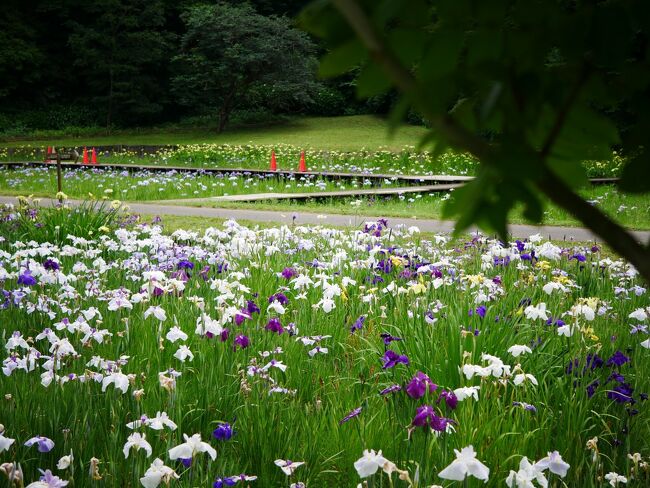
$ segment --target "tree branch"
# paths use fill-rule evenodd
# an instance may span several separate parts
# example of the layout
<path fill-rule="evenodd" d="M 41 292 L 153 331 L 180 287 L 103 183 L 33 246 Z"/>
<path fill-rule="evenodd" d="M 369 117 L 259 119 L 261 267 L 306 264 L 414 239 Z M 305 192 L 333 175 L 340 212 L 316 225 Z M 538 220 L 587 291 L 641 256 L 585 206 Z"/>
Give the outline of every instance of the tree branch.
<path fill-rule="evenodd" d="M 587 79 L 588 79 L 590 72 L 589 66 L 585 64 L 576 83 L 564 104 L 560 109 L 560 110 L 553 126 L 550 131 L 540 152 L 541 159 L 545 160 L 548 156 L 552 147 L 559 136 L 568 116 L 569 113 Z"/>
<path fill-rule="evenodd" d="M 367 48 L 372 59 L 381 66 L 400 91 L 411 96 L 415 99 L 425 100 L 429 97 L 419 86 L 416 79 L 412 74 L 387 47 L 383 41 L 376 32 L 365 13 L 355 0 L 331 0 L 335 6 L 350 25 Z M 473 154 L 479 159 L 485 161 L 492 159 L 492 150 L 486 142 L 472 134 L 447 115 L 443 115 L 431 110 L 424 104 L 418 108 L 433 127 L 447 138 L 450 143 L 461 146 Z"/>
<path fill-rule="evenodd" d="M 534 182 L 537 188 L 557 205 L 573 214 L 616 252 L 631 262 L 648 283 L 650 281 L 650 263 L 645 246 L 641 245 L 625 228 L 611 219 L 599 209 L 590 205 L 545 166 L 545 159 L 560 133 L 570 109 L 589 74 L 587 68 L 581 76 L 565 104 L 547 138 L 537 161 L 531 162 L 545 167 L 543 179 Z M 378 63 L 400 91 L 413 97 L 414 100 L 427 100 L 426 93 L 422 91 L 413 75 L 386 46 L 373 27 L 365 13 L 355 0 L 332 0 L 332 2 L 352 28 L 368 50 L 373 60 Z M 461 126 L 447 114 L 442 115 L 432 110 L 425 103 L 418 106 L 423 115 L 428 119 L 432 126 L 445 136 L 450 143 L 471 153 L 483 164 L 490 166 L 497 164 L 493 157 L 493 151 L 487 143 Z"/>

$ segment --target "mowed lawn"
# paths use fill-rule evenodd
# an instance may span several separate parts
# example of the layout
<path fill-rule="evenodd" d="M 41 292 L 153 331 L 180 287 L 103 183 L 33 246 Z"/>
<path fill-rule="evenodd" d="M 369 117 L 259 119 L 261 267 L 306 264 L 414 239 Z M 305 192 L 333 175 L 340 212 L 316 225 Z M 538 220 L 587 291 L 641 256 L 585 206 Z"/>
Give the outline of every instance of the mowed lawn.
<path fill-rule="evenodd" d="M 287 122 L 256 127 L 229 129 L 220 134 L 207 129 L 169 130 L 157 129 L 145 130 L 119 131 L 109 135 L 41 139 L 0 142 L 1 146 L 46 146 L 50 145 L 65 146 L 94 146 L 120 144 L 129 145 L 162 145 L 211 143 L 224 144 L 275 144 L 282 143 L 303 147 L 336 150 L 352 150 L 385 148 L 398 150 L 407 145 L 415 146 L 427 131 L 425 127 L 406 125 L 400 127 L 390 135 L 387 122 L 379 117 L 367 115 L 355 116 L 295 118 Z"/>

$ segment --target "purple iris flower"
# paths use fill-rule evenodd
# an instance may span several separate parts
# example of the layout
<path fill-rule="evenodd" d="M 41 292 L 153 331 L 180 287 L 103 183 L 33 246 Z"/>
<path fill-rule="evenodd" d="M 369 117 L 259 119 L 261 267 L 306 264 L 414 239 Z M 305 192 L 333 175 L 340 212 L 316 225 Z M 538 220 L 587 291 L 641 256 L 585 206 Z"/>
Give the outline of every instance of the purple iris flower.
<path fill-rule="evenodd" d="M 248 313 L 252 315 L 254 313 L 260 313 L 260 309 L 254 301 L 248 299 L 246 307 Z"/>
<path fill-rule="evenodd" d="M 537 414 L 537 410 L 535 406 L 524 402 L 513 401 L 512 405 L 515 406 L 521 407 L 526 410 Z"/>
<path fill-rule="evenodd" d="M 619 350 L 618 350 L 608 359 L 606 364 L 609 366 L 615 365 L 617 366 L 621 366 L 626 363 L 630 361 L 630 358 L 626 356 Z"/>
<path fill-rule="evenodd" d="M 625 378 L 622 374 L 615 372 L 613 372 L 613 373 L 609 375 L 606 382 L 609 383 L 610 381 L 614 381 L 618 383 L 623 383 L 625 382 Z"/>
<path fill-rule="evenodd" d="M 284 278 L 288 280 L 292 278 L 297 275 L 297 273 L 295 269 L 291 267 L 285 267 L 281 273 L 281 274 Z"/>
<path fill-rule="evenodd" d="M 382 260 L 377 263 L 376 268 L 386 274 L 390 273 L 391 272 L 393 267 L 392 262 L 388 259 L 384 260 Z"/>
<path fill-rule="evenodd" d="M 417 427 L 423 427 L 429 423 L 429 418 L 435 416 L 435 413 L 432 406 L 428 405 L 423 405 L 417 408 L 415 412 L 415 416 L 411 424 Z"/>
<path fill-rule="evenodd" d="M 607 393 L 607 397 L 619 403 L 624 403 L 633 402 L 632 394 L 634 390 L 630 385 L 626 383 L 622 383 L 617 386 Z"/>
<path fill-rule="evenodd" d="M 276 293 L 278 294 L 271 295 L 268 300 L 269 303 L 272 303 L 274 301 L 278 301 L 281 305 L 285 305 L 287 304 L 289 300 L 285 294 L 281 293 Z"/>
<path fill-rule="evenodd" d="M 279 319 L 277 318 L 271 318 L 265 327 L 266 330 L 277 333 L 280 335 L 284 332 L 284 330 Z"/>
<path fill-rule="evenodd" d="M 295 324 L 296 323 L 289 323 L 286 328 L 286 330 L 290 337 L 295 336 L 298 332 L 298 330 Z"/>
<path fill-rule="evenodd" d="M 572 255 L 567 259 L 570 260 L 575 259 L 579 262 L 584 262 L 586 261 L 586 257 L 582 254 L 578 253 L 576 253 Z"/>
<path fill-rule="evenodd" d="M 443 390 L 440 394 L 438 398 L 436 403 L 439 404 L 441 400 L 444 400 L 448 408 L 453 410 L 457 407 L 458 399 L 454 392 L 450 390 Z"/>
<path fill-rule="evenodd" d="M 363 326 L 366 319 L 366 316 L 362 315 L 355 321 L 351 327 L 350 332 L 353 333 L 357 330 L 361 330 Z"/>
<path fill-rule="evenodd" d="M 406 387 L 406 392 L 411 398 L 418 399 L 424 396 L 427 390 L 431 393 L 437 389 L 437 385 L 434 384 L 427 375 L 420 371 L 418 371 Z"/>
<path fill-rule="evenodd" d="M 484 318 L 487 310 L 485 306 L 482 305 L 473 310 L 471 309 L 470 309 L 468 314 L 470 317 L 474 315 L 475 314 L 479 316 L 480 318 Z"/>
<path fill-rule="evenodd" d="M 600 380 L 595 380 L 586 387 L 588 398 L 592 398 L 600 384 Z"/>
<path fill-rule="evenodd" d="M 42 474 L 40 480 L 49 488 L 62 488 L 68 485 L 69 481 L 63 480 L 59 477 L 54 475 L 49 469 L 44 471 L 40 469 L 39 470 Z"/>
<path fill-rule="evenodd" d="M 221 342 L 225 342 L 228 340 L 229 334 L 230 332 L 228 328 L 224 328 L 220 334 L 220 338 Z"/>
<path fill-rule="evenodd" d="M 394 336 L 390 334 L 386 333 L 383 333 L 379 336 L 382 338 L 385 345 L 390 345 L 391 342 L 396 341 L 400 341 L 403 339 L 402 338 Z"/>
<path fill-rule="evenodd" d="M 250 340 L 247 336 L 243 335 L 239 335 L 235 337 L 234 342 L 236 346 L 238 346 L 243 349 L 247 348 L 250 344 Z"/>
<path fill-rule="evenodd" d="M 382 396 L 384 396 L 394 392 L 400 391 L 403 388 L 398 384 L 394 384 L 380 391 L 379 394 Z"/>
<path fill-rule="evenodd" d="M 28 269 L 23 272 L 23 274 L 19 275 L 17 282 L 20 285 L 28 286 L 33 286 L 37 284 L 37 280 L 32 276 L 31 271 Z"/>
<path fill-rule="evenodd" d="M 230 440 L 234 432 L 231 425 L 226 422 L 221 422 L 213 432 L 213 435 L 217 440 L 224 441 Z"/>
<path fill-rule="evenodd" d="M 203 267 L 199 273 L 199 274 L 204 281 L 207 281 L 208 279 L 208 275 L 210 271 L 210 267 L 211 266 L 207 265 Z"/>
<path fill-rule="evenodd" d="M 179 261 L 177 265 L 177 269 L 182 270 L 180 269 L 193 270 L 195 265 L 191 261 L 184 259 L 183 259 Z"/>
<path fill-rule="evenodd" d="M 38 451 L 42 453 L 46 453 L 50 451 L 54 448 L 54 442 L 50 439 L 46 437 L 42 436 L 35 436 L 24 443 L 25 447 L 30 447 L 35 444 L 39 445 L 38 446 Z"/>
<path fill-rule="evenodd" d="M 382 369 L 388 369 L 393 367 L 400 363 L 407 365 L 409 364 L 409 358 L 405 355 L 398 355 L 395 351 L 388 349 L 384 354 L 382 358 L 383 364 Z"/>
<path fill-rule="evenodd" d="M 407 269 L 405 269 L 399 274 L 399 278 L 406 279 L 410 279 L 414 274 L 411 270 Z"/>
<path fill-rule="evenodd" d="M 412 422 L 412 425 L 417 427 L 419 426 L 424 427 L 428 426 L 432 429 L 439 432 L 444 432 L 449 424 L 453 422 L 453 420 L 437 416 L 432 406 L 428 405 L 424 405 L 417 408 L 415 417 Z"/>
<path fill-rule="evenodd" d="M 642 324 L 638 324 L 638 325 L 629 326 L 631 327 L 630 334 L 632 334 L 643 333 L 648 334 L 648 326 Z"/>
<path fill-rule="evenodd" d="M 339 421 L 339 425 L 343 425 L 342 424 L 347 422 L 353 418 L 358 416 L 361 412 L 362 411 L 362 407 L 357 407 L 349 413 L 342 419 Z"/>
<path fill-rule="evenodd" d="M 182 458 L 180 459 L 183 465 L 187 468 L 188 468 L 191 466 L 192 462 L 192 458 Z"/>
<path fill-rule="evenodd" d="M 373 276 L 372 281 L 371 279 L 373 285 L 375 285 L 379 283 L 383 283 L 385 281 L 381 276 L 375 275 L 377 276 Z"/>
<path fill-rule="evenodd" d="M 236 325 L 240 326 L 244 323 L 247 318 L 250 318 L 250 316 L 247 309 L 243 308 L 239 311 L 242 313 L 239 313 L 235 314 L 234 320 Z"/>
<path fill-rule="evenodd" d="M 60 266 L 59 263 L 51 259 L 48 259 L 43 262 L 43 267 L 47 270 L 52 270 L 56 271 L 60 270 Z"/>
<path fill-rule="evenodd" d="M 596 354 L 588 354 L 586 360 L 586 367 L 590 368 L 592 370 L 602 367 L 604 363 L 604 361 L 601 357 Z"/>
<path fill-rule="evenodd" d="M 233 480 L 230 476 L 225 478 L 217 478 L 213 484 L 213 488 L 221 488 L 229 486 L 233 486 L 236 485 L 237 480 Z"/>
<path fill-rule="evenodd" d="M 172 273 L 171 272 L 171 277 L 178 280 L 185 282 L 189 281 L 190 277 L 189 275 L 184 268 L 182 268 L 178 270 Z"/>

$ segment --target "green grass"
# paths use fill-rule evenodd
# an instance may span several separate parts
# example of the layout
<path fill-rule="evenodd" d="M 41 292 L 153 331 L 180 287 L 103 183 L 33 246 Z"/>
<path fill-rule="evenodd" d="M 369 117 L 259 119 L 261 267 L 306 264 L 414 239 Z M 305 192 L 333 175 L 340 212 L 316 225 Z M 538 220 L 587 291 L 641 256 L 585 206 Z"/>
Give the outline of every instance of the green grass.
<path fill-rule="evenodd" d="M 386 120 L 370 115 L 359 115 L 355 116 L 295 118 L 287 122 L 262 127 L 229 129 L 220 134 L 213 131 L 197 129 L 170 131 L 157 130 L 150 132 L 140 132 L 126 131 L 110 135 L 30 140 L 11 141 L 4 144 L 9 147 L 30 145 L 44 147 L 50 145 L 64 146 L 81 145 L 93 146 L 122 144 L 129 145 L 156 145 L 201 144 L 205 143 L 238 145 L 247 144 L 265 145 L 282 144 L 290 144 L 302 147 L 314 147 L 333 150 L 358 150 L 364 148 L 378 148 L 382 146 L 393 149 L 400 149 L 406 145 L 415 146 L 426 132 L 425 128 L 416 126 L 404 125 L 397 130 L 393 137 L 389 137 Z"/>

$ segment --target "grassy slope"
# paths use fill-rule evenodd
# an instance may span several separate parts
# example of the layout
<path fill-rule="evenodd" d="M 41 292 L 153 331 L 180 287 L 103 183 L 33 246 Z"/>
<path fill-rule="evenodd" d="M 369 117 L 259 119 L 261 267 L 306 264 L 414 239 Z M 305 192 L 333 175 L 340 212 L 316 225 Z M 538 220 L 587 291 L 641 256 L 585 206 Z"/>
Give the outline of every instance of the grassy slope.
<path fill-rule="evenodd" d="M 86 145 L 100 145 L 123 144 L 135 145 L 142 144 L 158 145 L 171 144 L 219 143 L 238 144 L 272 144 L 283 143 L 306 147 L 317 147 L 321 149 L 344 150 L 353 150 L 383 146 L 393 149 L 398 149 L 406 145 L 415 145 L 426 131 L 424 127 L 404 126 L 398 129 L 393 137 L 389 137 L 386 122 L 380 118 L 368 115 L 357 116 L 305 118 L 298 118 L 286 123 L 263 127 L 230 129 L 221 134 L 201 129 L 182 131 L 171 131 L 153 130 L 149 132 L 118 134 L 107 136 L 87 136 L 80 138 L 70 138 L 14 141 L 2 144 L 6 146 Z"/>

